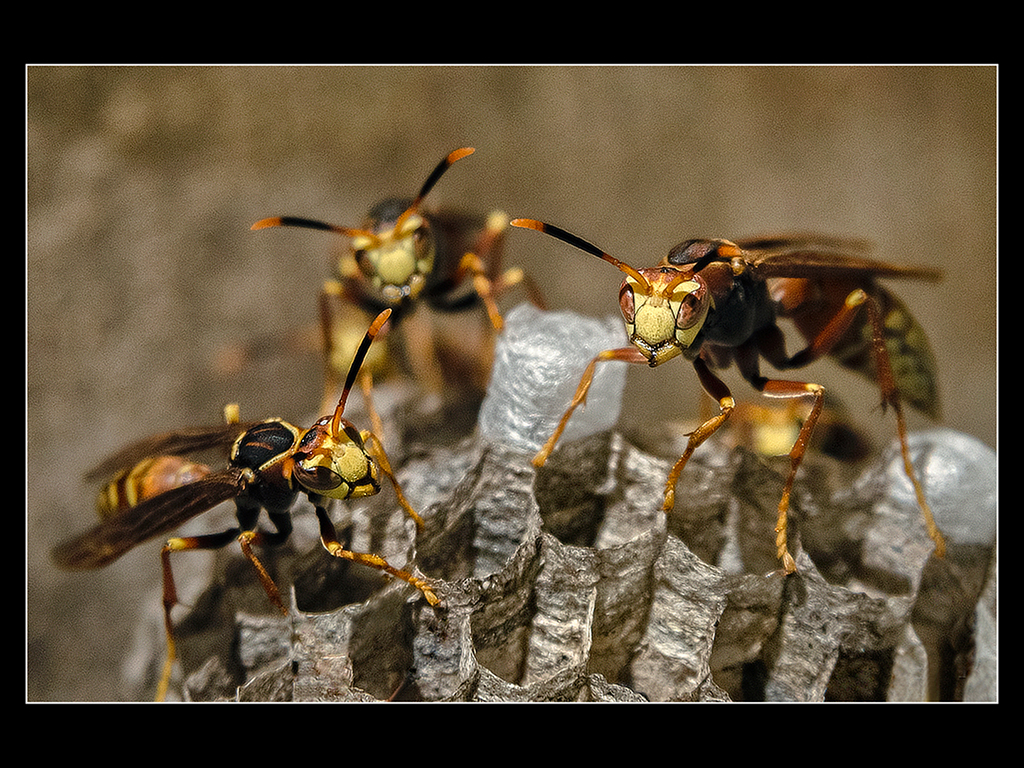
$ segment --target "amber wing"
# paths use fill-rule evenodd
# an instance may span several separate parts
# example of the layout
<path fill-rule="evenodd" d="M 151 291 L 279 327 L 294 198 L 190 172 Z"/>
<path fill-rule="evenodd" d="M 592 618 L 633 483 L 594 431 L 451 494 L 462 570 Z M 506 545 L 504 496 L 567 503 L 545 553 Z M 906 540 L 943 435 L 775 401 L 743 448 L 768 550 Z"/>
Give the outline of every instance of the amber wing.
<path fill-rule="evenodd" d="M 896 294 L 876 282 L 876 278 L 935 280 L 942 278 L 941 270 L 927 266 L 897 265 L 867 257 L 868 247 L 864 241 L 806 235 L 794 237 L 768 237 L 738 241 L 752 276 L 768 282 L 770 292 L 778 303 L 782 315 L 791 319 L 806 339 L 814 339 L 839 309 L 848 293 L 855 288 L 862 288 L 874 299 L 880 315 L 896 388 L 904 400 L 919 410 L 937 418 L 940 412 L 935 359 L 923 329 Z M 877 374 L 872 346 L 872 328 L 867 316 L 863 315 L 856 320 L 842 340 L 832 349 L 831 357 L 844 366 L 877 382 Z"/>
<path fill-rule="evenodd" d="M 141 439 L 128 445 L 105 459 L 99 464 L 87 472 L 85 478 L 90 481 L 100 481 L 108 479 L 120 471 L 131 467 L 144 458 L 161 455 L 186 455 L 205 450 L 228 447 L 245 431 L 255 426 L 261 422 L 239 423 L 222 424 L 206 427 L 195 427 L 160 434 Z"/>
<path fill-rule="evenodd" d="M 762 279 L 780 277 L 813 279 L 840 278 L 869 280 L 873 277 L 936 280 L 942 278 L 942 271 L 933 267 L 918 265 L 898 265 L 875 259 L 866 255 L 870 250 L 869 244 L 863 240 L 811 235 L 799 235 L 788 237 L 760 237 L 735 241 L 744 251 L 744 258 L 753 275 Z"/>
<path fill-rule="evenodd" d="M 59 567 L 72 570 L 92 569 L 105 566 L 139 544 L 169 532 L 220 503 L 240 495 L 248 485 L 248 470 L 231 468 L 210 475 L 193 483 L 167 491 L 103 521 L 88 531 L 57 546 L 52 550 L 52 558 Z"/>

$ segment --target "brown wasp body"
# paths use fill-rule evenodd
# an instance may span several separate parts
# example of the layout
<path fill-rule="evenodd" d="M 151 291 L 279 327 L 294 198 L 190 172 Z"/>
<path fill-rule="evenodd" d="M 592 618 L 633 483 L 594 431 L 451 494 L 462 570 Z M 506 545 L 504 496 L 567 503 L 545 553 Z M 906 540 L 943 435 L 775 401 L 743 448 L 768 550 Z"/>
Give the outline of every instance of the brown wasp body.
<path fill-rule="evenodd" d="M 676 483 L 693 451 L 724 424 L 737 405 L 727 387 L 712 371 L 736 364 L 742 376 L 758 391 L 775 398 L 813 398 L 811 408 L 790 451 L 790 469 L 778 509 L 775 547 L 787 573 L 797 568 L 787 545 L 787 516 L 793 481 L 823 406 L 824 388 L 814 383 L 773 379 L 760 374 L 761 358 L 780 371 L 802 367 L 826 354 L 879 383 L 884 405 L 894 409 L 906 473 L 911 480 L 938 556 L 944 554 L 944 542 L 910 463 L 902 399 L 932 415 L 938 413 L 933 360 L 922 330 L 895 296 L 876 282 L 876 278 L 938 279 L 937 270 L 892 265 L 866 258 L 860 242 L 813 236 L 760 238 L 744 241 L 694 239 L 675 245 L 657 267 L 636 269 L 616 259 L 581 238 L 552 225 L 529 219 L 514 219 L 512 225 L 544 232 L 617 266 L 626 276 L 619 291 L 619 302 L 631 346 L 599 353 L 587 367 L 571 403 L 553 434 L 533 460 L 538 467 L 546 462 L 574 409 L 585 401 L 597 362 L 613 360 L 657 366 L 680 355 L 692 363 L 703 389 L 717 402 L 720 411 L 690 433 L 687 447 L 670 471 L 665 488 L 663 509 L 673 509 Z M 789 356 L 778 319 L 791 319 L 809 346 Z"/>
<path fill-rule="evenodd" d="M 185 550 L 216 549 L 236 540 L 256 571 L 267 594 L 282 613 L 288 613 L 278 589 L 251 546 L 281 544 L 289 537 L 292 527 L 289 511 L 300 492 L 315 506 L 323 545 L 332 555 L 381 570 L 418 588 L 433 606 L 440 602 L 427 582 L 389 564 L 378 555 L 350 552 L 341 546 L 327 511 L 330 500 L 366 497 L 380 492 L 383 473 L 389 478 L 406 513 L 422 526 L 422 521 L 407 502 L 393 474 L 382 445 L 373 433 L 359 430 L 342 416 L 347 396 L 371 343 L 391 313 L 385 309 L 370 326 L 351 364 L 341 398 L 334 411 L 304 430 L 277 418 L 241 424 L 235 412 L 227 410 L 226 424 L 159 435 L 134 443 L 101 463 L 88 477 L 115 476 L 100 495 L 100 524 L 53 549 L 55 562 L 66 569 L 89 569 L 105 566 L 139 544 L 169 532 L 224 501 L 234 499 L 238 526 L 213 534 L 169 539 L 162 549 L 165 621 L 169 653 L 157 695 L 163 699 L 175 654 L 171 610 L 178 601 L 170 565 L 170 553 Z M 227 468 L 215 472 L 180 455 L 217 447 L 230 447 Z M 260 510 L 266 510 L 273 532 L 257 526 Z"/>
<path fill-rule="evenodd" d="M 330 362 L 337 342 L 335 312 L 331 305 L 336 299 L 352 303 L 373 314 L 386 307 L 394 310 L 393 327 L 402 329 L 406 337 L 405 349 L 413 375 L 431 392 L 440 393 L 444 388 L 443 376 L 436 363 L 433 336 L 413 310 L 421 304 L 442 312 L 459 312 L 484 303 L 492 327 L 499 332 L 504 324 L 494 297 L 507 288 L 523 280 L 536 303 L 540 302 L 538 291 L 518 268 L 501 272 L 501 257 L 508 220 L 501 212 L 492 212 L 487 218 L 453 211 L 427 212 L 421 207 L 425 197 L 451 165 L 474 152 L 473 148 L 460 148 L 449 153 L 432 171 L 415 198 L 389 198 L 373 206 L 361 228 L 349 228 L 301 217 L 270 217 L 254 223 L 252 230 L 286 226 L 328 231 L 351 238 L 351 248 L 338 261 L 333 279 L 326 282 L 320 294 L 320 321 L 325 353 L 328 395 L 334 391 L 336 369 Z M 489 358 L 481 367 L 489 370 Z"/>

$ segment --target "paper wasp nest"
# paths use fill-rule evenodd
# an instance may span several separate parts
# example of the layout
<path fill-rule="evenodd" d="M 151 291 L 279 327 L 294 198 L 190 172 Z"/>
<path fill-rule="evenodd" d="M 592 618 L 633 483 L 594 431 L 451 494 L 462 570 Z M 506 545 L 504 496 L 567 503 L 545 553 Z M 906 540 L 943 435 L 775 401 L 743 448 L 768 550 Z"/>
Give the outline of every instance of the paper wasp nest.
<path fill-rule="evenodd" d="M 387 492 L 358 505 L 337 505 L 332 513 L 339 522 L 351 516 L 351 549 L 380 552 L 399 568 L 406 562 L 437 582 L 443 605 L 432 609 L 413 588 L 326 556 L 312 535 L 267 560 L 283 589 L 294 583 L 292 616 L 274 616 L 248 565 L 229 546 L 214 582 L 178 626 L 185 694 L 191 700 L 400 701 L 769 701 L 995 699 L 995 454 L 971 438 L 943 430 L 914 435 L 912 449 L 934 511 L 949 540 L 946 560 L 935 559 L 895 446 L 848 482 L 833 460 L 808 454 L 798 479 L 793 501 L 791 545 L 800 570 L 787 578 L 777 571 L 772 530 L 786 465 L 712 439 L 698 450 L 680 479 L 675 510 L 669 517 L 659 510 L 665 478 L 681 447 L 667 442 L 648 453 L 614 431 L 624 370 L 597 381 L 577 440 L 563 442 L 541 471 L 529 459 L 551 429 L 525 427 L 539 418 L 558 420 L 588 359 L 598 350 L 622 343 L 605 324 L 519 308 L 511 313 L 496 355 L 495 374 L 475 434 L 457 445 L 421 450 L 405 445 L 398 478 L 427 523 L 419 537 Z M 539 375 L 534 363 L 552 327 L 579 340 L 578 359 Z M 564 387 L 547 414 L 537 415 L 534 391 Z M 163 649 L 155 646 L 151 666 L 158 669 Z"/>

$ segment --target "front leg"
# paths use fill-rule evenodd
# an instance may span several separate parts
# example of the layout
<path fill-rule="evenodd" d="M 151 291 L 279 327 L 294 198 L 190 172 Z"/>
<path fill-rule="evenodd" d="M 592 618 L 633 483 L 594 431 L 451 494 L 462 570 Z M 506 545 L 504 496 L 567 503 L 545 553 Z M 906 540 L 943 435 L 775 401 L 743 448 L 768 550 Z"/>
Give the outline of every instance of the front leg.
<path fill-rule="evenodd" d="M 491 279 L 487 277 L 483 260 L 475 252 L 468 252 L 463 255 L 459 265 L 457 274 L 461 280 L 462 275 L 471 274 L 474 289 L 483 302 L 494 330 L 498 332 L 502 330 L 504 322 L 499 310 L 494 296 L 495 288 Z"/>
<path fill-rule="evenodd" d="M 577 387 L 575 394 L 568 408 L 562 417 L 553 433 L 541 449 L 532 460 L 533 465 L 538 468 L 543 467 L 556 445 L 574 411 L 579 405 L 584 404 L 595 373 L 597 363 L 605 361 L 619 361 L 631 363 L 648 363 L 647 359 L 634 347 L 626 347 L 601 352 L 592 359 L 586 368 Z"/>
<path fill-rule="evenodd" d="M 664 494 L 663 511 L 668 514 L 674 507 L 676 484 L 686 464 L 695 450 L 724 424 L 735 408 L 735 402 L 727 386 L 712 372 L 702 357 L 697 357 L 693 364 L 699 380 L 704 390 L 718 403 L 719 413 L 707 419 L 697 429 L 690 433 L 686 449 L 682 455 L 674 464 L 667 478 Z"/>
<path fill-rule="evenodd" d="M 338 539 L 335 527 L 328 515 L 326 508 L 320 504 L 316 504 L 316 512 L 320 527 L 320 535 L 323 546 L 332 556 L 344 559 L 382 571 L 396 578 L 403 580 L 420 590 L 430 605 L 435 606 L 439 605 L 440 601 L 429 582 L 419 578 L 408 572 L 391 566 L 385 559 L 378 555 L 353 552 L 344 548 Z"/>
<path fill-rule="evenodd" d="M 512 267 L 502 271 L 503 247 L 510 218 L 503 212 L 495 211 L 488 215 L 485 226 L 474 244 L 473 249 L 462 257 L 457 273 L 459 279 L 468 274 L 472 275 L 474 288 L 484 304 L 495 331 L 501 332 L 504 322 L 496 303 L 496 298 L 512 287 L 522 284 L 531 303 L 542 310 L 547 308 L 539 287 L 522 268 Z"/>

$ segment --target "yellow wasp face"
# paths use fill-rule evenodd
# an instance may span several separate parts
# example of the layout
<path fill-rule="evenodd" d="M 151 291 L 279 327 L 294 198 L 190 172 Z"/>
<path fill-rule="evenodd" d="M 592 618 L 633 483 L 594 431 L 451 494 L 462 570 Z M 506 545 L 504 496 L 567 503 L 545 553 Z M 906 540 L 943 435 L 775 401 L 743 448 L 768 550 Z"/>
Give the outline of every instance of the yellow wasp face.
<path fill-rule="evenodd" d="M 706 286 L 700 277 L 671 267 L 656 267 L 636 270 L 642 281 L 628 274 L 620 287 L 619 301 L 629 339 L 654 366 L 671 359 L 683 353 L 691 346 L 701 330 L 712 302 Z"/>
<path fill-rule="evenodd" d="M 387 302 L 396 303 L 404 299 L 415 299 L 421 292 L 434 265 L 434 246 L 432 233 L 426 220 L 417 213 L 400 218 L 393 228 L 367 233 L 353 239 L 352 245 L 356 261 L 360 269 Z"/>

